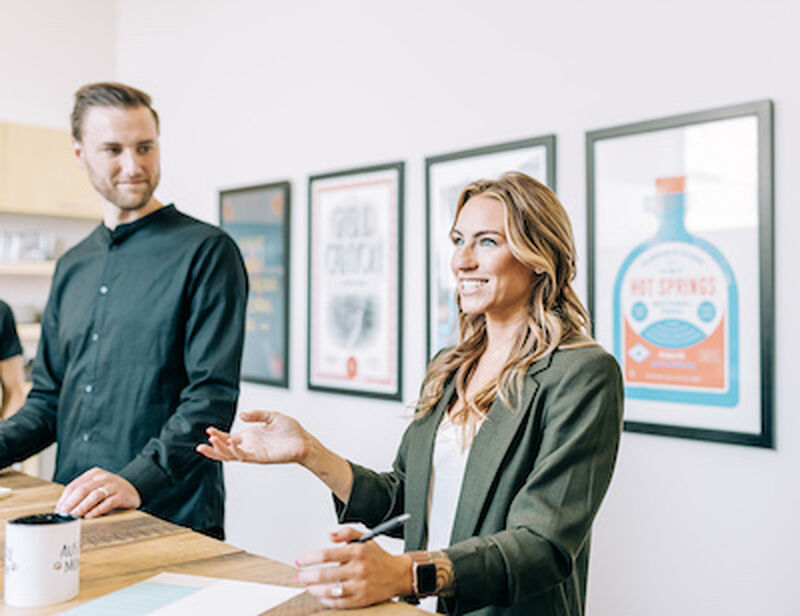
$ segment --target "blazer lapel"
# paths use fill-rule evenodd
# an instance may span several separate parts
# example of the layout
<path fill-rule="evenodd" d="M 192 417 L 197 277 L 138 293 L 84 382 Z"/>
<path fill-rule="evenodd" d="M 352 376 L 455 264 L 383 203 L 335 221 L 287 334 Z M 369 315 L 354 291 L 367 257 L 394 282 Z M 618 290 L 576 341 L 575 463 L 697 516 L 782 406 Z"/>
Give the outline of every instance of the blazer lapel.
<path fill-rule="evenodd" d="M 404 532 L 406 550 L 416 550 L 421 548 L 426 539 L 427 517 L 427 505 L 433 450 L 437 429 L 455 389 L 455 379 L 446 384 L 442 397 L 432 411 L 418 421 L 413 442 L 410 444 L 406 466 L 405 493 L 406 500 L 405 508 L 411 515 Z"/>
<path fill-rule="evenodd" d="M 539 386 L 533 375 L 547 368 L 550 364 L 551 354 L 532 364 L 523 382 L 523 389 L 515 408 L 510 409 L 497 397 L 491 406 L 488 414 L 473 442 L 467 462 L 450 540 L 451 545 L 474 535 L 478 529 L 479 520 L 492 485 L 499 470 L 508 448 L 518 429 L 528 414 L 533 397 Z"/>

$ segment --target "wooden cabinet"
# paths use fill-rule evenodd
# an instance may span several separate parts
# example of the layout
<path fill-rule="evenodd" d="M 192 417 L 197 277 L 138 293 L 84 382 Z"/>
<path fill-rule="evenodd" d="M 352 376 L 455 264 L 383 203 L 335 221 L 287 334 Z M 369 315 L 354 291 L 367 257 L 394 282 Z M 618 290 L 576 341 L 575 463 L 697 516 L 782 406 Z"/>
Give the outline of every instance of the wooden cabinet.
<path fill-rule="evenodd" d="M 12 262 L 0 261 L 0 276 L 33 276 L 49 278 L 53 275 L 55 268 L 55 261 L 18 261 Z"/>
<path fill-rule="evenodd" d="M 0 123 L 0 213 L 31 214 L 46 216 L 82 218 L 100 220 L 101 212 L 97 195 L 91 186 L 83 169 L 78 166 L 72 153 L 71 137 L 67 131 L 49 128 L 8 123 Z"/>
<path fill-rule="evenodd" d="M 76 163 L 72 150 L 71 137 L 67 131 L 43 127 L 0 122 L 0 231 L 12 233 L 35 231 L 49 233 L 54 236 L 57 256 L 85 235 L 102 217 L 98 196 L 90 184 L 85 171 Z M 42 311 L 54 270 L 55 261 L 31 261 L 19 260 L 3 261 L 0 256 L 0 297 L 17 309 Z M 39 323 L 27 323 L 18 317 L 19 331 L 27 359 L 34 354 L 40 331 Z"/>

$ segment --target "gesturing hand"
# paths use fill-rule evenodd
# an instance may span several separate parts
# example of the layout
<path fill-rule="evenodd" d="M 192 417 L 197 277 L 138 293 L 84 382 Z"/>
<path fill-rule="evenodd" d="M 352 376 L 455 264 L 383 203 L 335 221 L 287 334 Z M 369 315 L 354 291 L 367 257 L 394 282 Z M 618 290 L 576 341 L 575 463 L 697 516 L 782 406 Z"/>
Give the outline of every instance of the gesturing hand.
<path fill-rule="evenodd" d="M 141 497 L 136 488 L 124 478 L 96 467 L 85 472 L 67 485 L 55 507 L 56 512 L 64 514 L 71 514 L 81 517 L 92 518 L 101 516 L 115 509 L 135 509 L 141 506 Z"/>
<path fill-rule="evenodd" d="M 259 411 L 249 411 L 239 414 L 243 420 L 253 425 L 235 433 L 229 434 L 210 426 L 206 431 L 209 436 L 209 444 L 200 444 L 195 448 L 198 452 L 212 459 L 222 461 L 240 461 L 266 464 L 296 462 L 302 463 L 308 454 L 311 437 L 295 419 L 277 412 Z"/>
<path fill-rule="evenodd" d="M 354 529 L 346 527 L 330 535 L 333 542 L 345 544 L 302 556 L 297 561 L 297 566 L 315 568 L 301 570 L 296 579 L 307 585 L 308 591 L 319 599 L 322 604 L 334 608 L 347 608 L 365 606 L 388 600 L 395 596 L 412 594 L 412 560 L 406 553 L 396 556 L 386 552 L 373 540 L 362 543 L 348 543 L 362 535 Z M 330 566 L 316 567 L 325 563 Z"/>

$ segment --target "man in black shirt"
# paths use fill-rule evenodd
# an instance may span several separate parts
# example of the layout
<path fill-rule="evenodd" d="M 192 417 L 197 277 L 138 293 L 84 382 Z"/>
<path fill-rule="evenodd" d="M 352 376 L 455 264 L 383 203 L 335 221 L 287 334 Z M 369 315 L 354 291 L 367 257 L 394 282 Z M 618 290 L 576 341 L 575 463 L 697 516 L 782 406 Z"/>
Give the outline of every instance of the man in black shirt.
<path fill-rule="evenodd" d="M 247 288 L 246 274 L 240 253 L 228 234 L 159 203 L 153 196 L 159 180 L 158 117 L 145 93 L 121 84 L 105 83 L 86 85 L 77 92 L 72 122 L 75 155 L 101 198 L 103 223 L 58 261 L 42 325 L 42 339 L 33 370 L 33 388 L 21 411 L 0 426 L 0 467 L 29 456 L 56 440 L 58 447 L 54 480 L 67 484 L 55 510 L 94 518 L 115 509 L 140 508 L 169 520 L 217 536 L 222 537 L 224 490 L 221 465 L 203 460 L 193 452 L 207 425 L 231 426 L 238 393 Z"/>
<path fill-rule="evenodd" d="M 0 300 L 0 420 L 7 418 L 14 414 L 21 405 L 24 399 L 24 382 L 22 348 L 17 334 L 16 325 L 12 311 L 6 303 Z"/>

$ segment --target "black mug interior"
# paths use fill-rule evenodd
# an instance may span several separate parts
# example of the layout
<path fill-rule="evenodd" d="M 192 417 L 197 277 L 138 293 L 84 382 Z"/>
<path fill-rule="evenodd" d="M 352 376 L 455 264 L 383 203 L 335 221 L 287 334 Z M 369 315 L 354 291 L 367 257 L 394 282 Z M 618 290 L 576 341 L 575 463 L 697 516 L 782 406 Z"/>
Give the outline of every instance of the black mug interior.
<path fill-rule="evenodd" d="M 41 514 L 34 514 L 25 516 L 10 520 L 9 524 L 32 525 L 44 525 L 57 524 L 71 522 L 78 519 L 77 517 L 70 514 L 48 513 L 43 513 Z"/>

